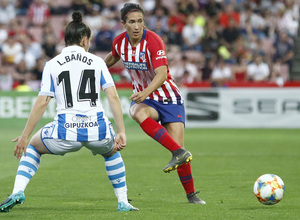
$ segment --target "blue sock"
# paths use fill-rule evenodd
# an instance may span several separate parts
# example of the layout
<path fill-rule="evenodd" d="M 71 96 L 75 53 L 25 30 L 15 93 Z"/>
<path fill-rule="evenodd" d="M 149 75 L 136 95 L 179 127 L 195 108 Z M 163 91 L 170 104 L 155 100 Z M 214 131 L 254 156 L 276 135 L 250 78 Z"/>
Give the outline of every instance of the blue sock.
<path fill-rule="evenodd" d="M 31 145 L 28 145 L 26 151 L 26 157 L 24 156 L 24 152 L 19 163 L 17 174 L 15 180 L 13 192 L 13 194 L 19 192 L 20 190 L 25 191 L 25 189 L 31 179 L 35 174 L 39 166 L 40 162 L 41 155 L 36 149 L 36 148 Z"/>
<path fill-rule="evenodd" d="M 118 199 L 118 202 L 123 202 L 127 204 L 128 203 L 127 196 L 127 190 L 126 179 L 125 166 L 122 158 L 120 153 L 118 152 L 112 156 L 107 158 L 105 156 L 105 164 L 108 177 L 114 189 L 115 194 Z"/>

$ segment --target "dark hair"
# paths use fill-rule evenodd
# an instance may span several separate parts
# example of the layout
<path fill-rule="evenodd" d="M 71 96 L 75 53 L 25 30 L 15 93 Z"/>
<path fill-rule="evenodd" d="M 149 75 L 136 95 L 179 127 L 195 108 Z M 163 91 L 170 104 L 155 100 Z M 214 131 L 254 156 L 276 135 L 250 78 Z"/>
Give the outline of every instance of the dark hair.
<path fill-rule="evenodd" d="M 70 22 L 67 26 L 65 30 L 65 42 L 66 46 L 74 45 L 80 45 L 82 38 L 85 36 L 89 38 L 91 37 L 91 31 L 89 27 L 84 23 L 82 21 L 82 15 L 80 11 L 75 11 L 74 13 L 73 11 L 72 18 L 74 20 Z"/>
<path fill-rule="evenodd" d="M 121 10 L 121 21 L 122 19 L 125 23 L 127 18 L 127 17 L 129 13 L 134 11 L 138 11 L 142 13 L 144 16 L 144 10 L 139 4 L 131 3 L 126 3 Z"/>

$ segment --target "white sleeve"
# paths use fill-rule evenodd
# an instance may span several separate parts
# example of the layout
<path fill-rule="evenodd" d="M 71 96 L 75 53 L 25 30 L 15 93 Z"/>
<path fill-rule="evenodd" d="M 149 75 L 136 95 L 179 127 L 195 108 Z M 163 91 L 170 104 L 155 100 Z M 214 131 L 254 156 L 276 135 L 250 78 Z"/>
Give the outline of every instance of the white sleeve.
<path fill-rule="evenodd" d="M 101 74 L 100 83 L 103 90 L 104 90 L 109 87 L 115 86 L 114 82 L 110 73 L 104 61 L 102 59 L 101 61 L 101 65 L 102 69 L 101 70 Z"/>
<path fill-rule="evenodd" d="M 49 63 L 47 62 L 43 70 L 41 84 L 40 88 L 39 95 L 44 95 L 54 97 L 54 84 L 53 80 L 51 76 L 51 72 Z"/>

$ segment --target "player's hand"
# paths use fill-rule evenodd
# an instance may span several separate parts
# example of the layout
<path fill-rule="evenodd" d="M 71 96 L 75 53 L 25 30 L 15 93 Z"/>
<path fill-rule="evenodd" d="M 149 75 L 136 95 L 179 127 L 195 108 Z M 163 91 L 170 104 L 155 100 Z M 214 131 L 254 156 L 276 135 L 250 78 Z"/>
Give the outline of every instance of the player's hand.
<path fill-rule="evenodd" d="M 20 137 L 18 137 L 12 140 L 13 142 L 17 142 L 17 143 L 14 150 L 14 156 L 18 159 L 20 159 L 22 157 L 23 151 L 25 156 L 26 156 L 26 148 L 28 144 L 28 140 L 26 140 Z"/>
<path fill-rule="evenodd" d="M 143 93 L 145 92 L 135 92 L 137 93 L 133 93 L 129 98 L 130 99 L 136 103 L 138 104 L 144 101 L 147 97 L 148 96 Z"/>
<path fill-rule="evenodd" d="M 124 133 L 117 133 L 115 139 L 114 149 L 118 151 L 120 151 L 124 149 L 126 145 L 126 134 Z"/>

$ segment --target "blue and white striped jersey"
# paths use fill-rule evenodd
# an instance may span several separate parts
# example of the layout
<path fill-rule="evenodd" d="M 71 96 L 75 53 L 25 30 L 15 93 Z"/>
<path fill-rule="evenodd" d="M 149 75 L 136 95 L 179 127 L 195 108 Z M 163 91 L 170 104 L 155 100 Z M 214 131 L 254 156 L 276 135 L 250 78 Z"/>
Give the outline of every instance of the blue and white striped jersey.
<path fill-rule="evenodd" d="M 115 86 L 113 80 L 103 59 L 90 53 L 85 51 L 81 46 L 70 46 L 63 49 L 61 53 L 46 63 L 43 72 L 41 85 L 39 95 L 51 96 L 56 98 L 57 108 L 57 114 L 54 119 L 54 123 L 55 127 L 50 137 L 75 141 L 93 141 L 111 137 L 110 128 L 109 130 L 110 123 L 105 115 L 104 110 L 100 101 L 100 94 L 101 86 L 103 90 L 111 86 Z"/>

